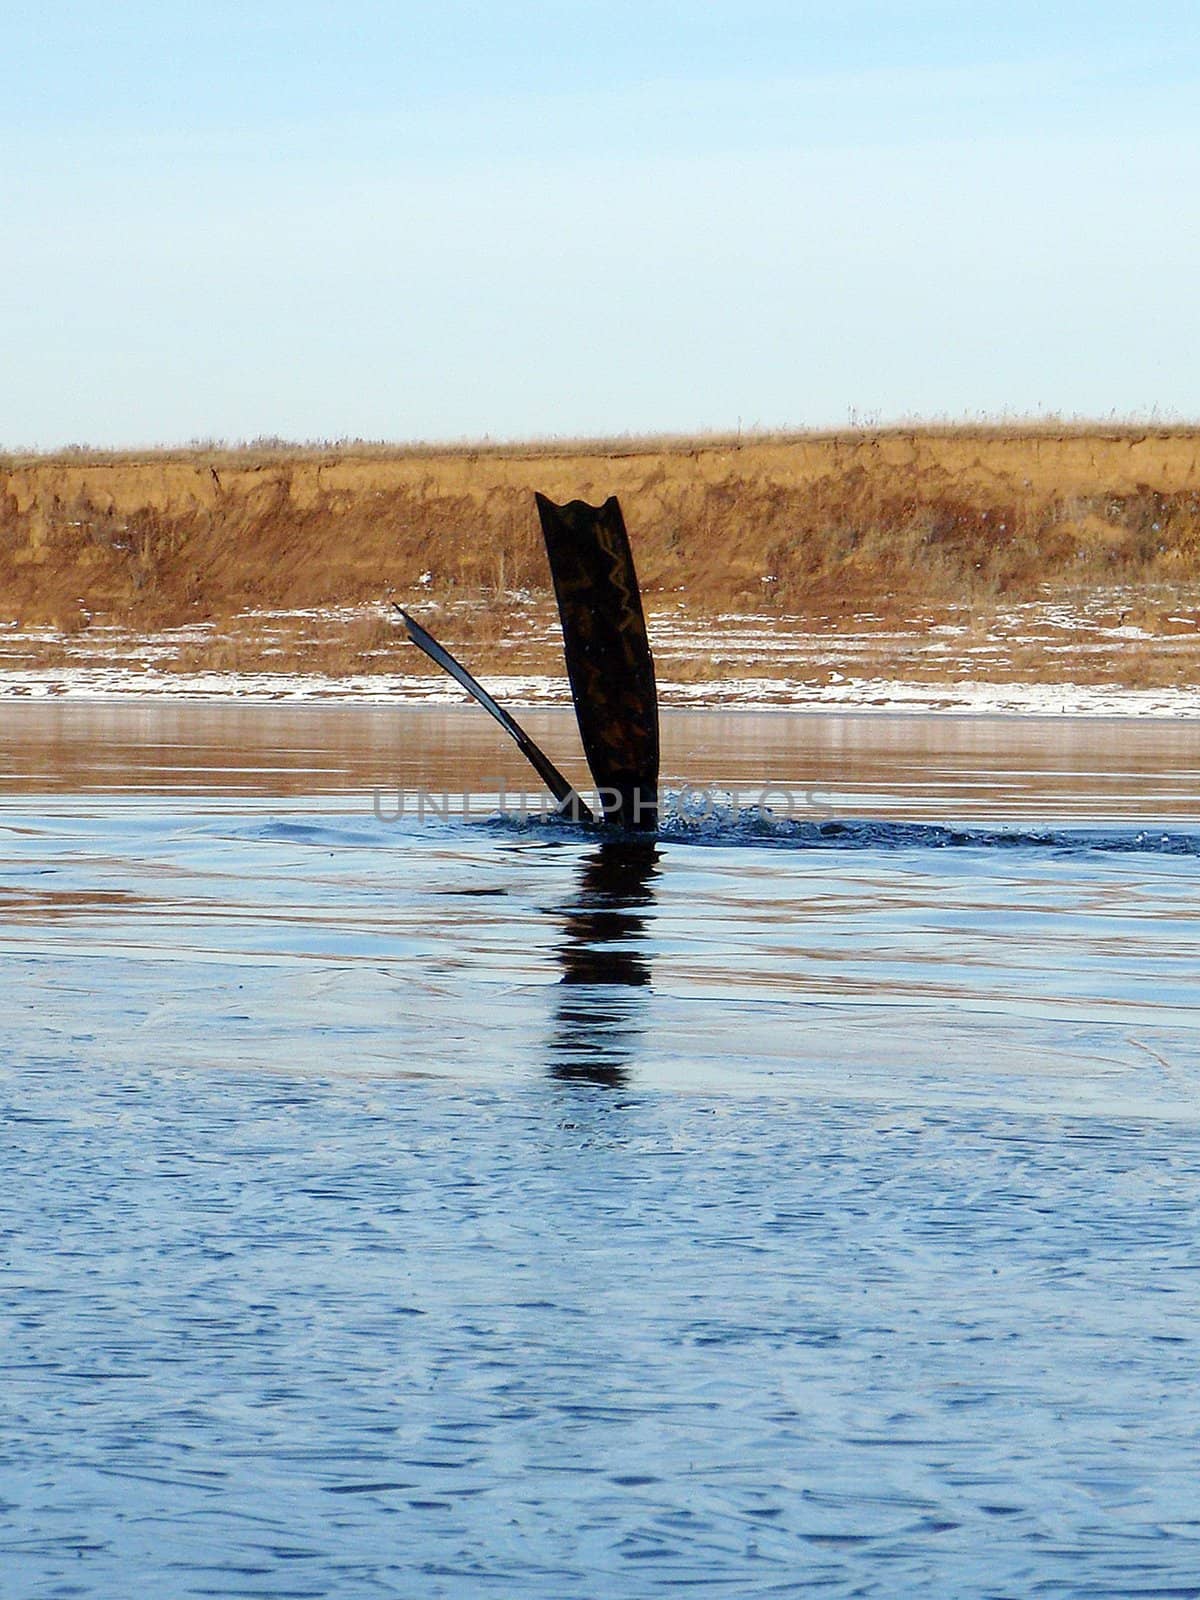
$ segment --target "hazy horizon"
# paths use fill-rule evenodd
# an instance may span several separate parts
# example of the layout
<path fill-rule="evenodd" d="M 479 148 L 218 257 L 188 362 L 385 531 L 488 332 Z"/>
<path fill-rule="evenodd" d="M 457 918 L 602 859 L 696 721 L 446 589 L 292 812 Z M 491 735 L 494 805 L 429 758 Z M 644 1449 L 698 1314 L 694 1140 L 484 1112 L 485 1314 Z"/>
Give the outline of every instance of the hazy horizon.
<path fill-rule="evenodd" d="M 1050 437 L 1135 433 L 1190 434 L 1200 430 L 1200 418 L 1162 415 L 1066 416 L 1047 412 L 1024 415 L 886 418 L 854 413 L 841 422 L 783 427 L 761 426 L 688 430 L 669 429 L 571 434 L 466 435 L 438 437 L 369 437 L 355 434 L 291 437 L 281 435 L 199 436 L 176 440 L 131 440 L 99 445 L 82 439 L 41 446 L 0 446 L 0 455 L 18 460 L 23 459 L 222 453 L 319 453 L 323 451 L 450 454 L 545 450 L 547 455 L 625 447 L 630 449 L 741 448 L 839 436 L 902 434 L 1045 434 Z"/>

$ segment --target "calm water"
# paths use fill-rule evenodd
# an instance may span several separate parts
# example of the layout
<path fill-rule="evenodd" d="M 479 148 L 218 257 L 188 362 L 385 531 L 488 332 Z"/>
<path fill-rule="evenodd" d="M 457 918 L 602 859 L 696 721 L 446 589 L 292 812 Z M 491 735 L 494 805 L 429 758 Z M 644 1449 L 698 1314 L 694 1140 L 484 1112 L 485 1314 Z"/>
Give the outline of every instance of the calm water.
<path fill-rule="evenodd" d="M 656 845 L 603 847 L 582 831 L 495 812 L 525 776 L 480 714 L 459 711 L 6 706 L 0 736 L 0 1103 L 4 1136 L 0 1297 L 0 1594 L 13 1597 L 794 1595 L 1051 1596 L 1200 1595 L 1200 983 L 1200 726 L 681 713 L 666 719 L 666 768 L 682 793 Z M 568 718 L 540 712 L 529 726 L 572 770 Z M 472 797 L 418 819 L 416 793 Z"/>

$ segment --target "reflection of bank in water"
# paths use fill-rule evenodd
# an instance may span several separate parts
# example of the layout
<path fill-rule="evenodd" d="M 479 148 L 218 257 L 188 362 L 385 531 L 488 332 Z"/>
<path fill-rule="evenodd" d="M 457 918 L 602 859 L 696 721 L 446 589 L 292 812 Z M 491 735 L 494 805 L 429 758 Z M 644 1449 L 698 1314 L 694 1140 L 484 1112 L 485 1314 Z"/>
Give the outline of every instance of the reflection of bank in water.
<path fill-rule="evenodd" d="M 627 1068 L 641 1035 L 641 997 L 634 992 L 650 983 L 651 969 L 645 950 L 646 910 L 653 906 L 659 851 L 651 842 L 615 841 L 602 845 L 581 860 L 575 896 L 564 906 L 562 940 L 557 954 L 563 970 L 549 1053 L 549 1071 L 555 1079 L 619 1086 L 627 1081 Z"/>

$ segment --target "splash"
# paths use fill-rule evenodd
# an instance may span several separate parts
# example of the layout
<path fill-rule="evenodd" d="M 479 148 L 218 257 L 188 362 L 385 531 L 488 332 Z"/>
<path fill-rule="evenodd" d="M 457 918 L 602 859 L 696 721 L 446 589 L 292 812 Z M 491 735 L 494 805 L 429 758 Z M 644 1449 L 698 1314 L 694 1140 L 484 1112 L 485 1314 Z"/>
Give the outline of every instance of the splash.
<path fill-rule="evenodd" d="M 738 806 L 717 792 L 667 791 L 662 800 L 658 837 L 661 842 L 708 847 L 735 847 L 839 851 L 865 850 L 878 851 L 976 850 L 1048 852 L 1069 856 L 1092 853 L 1138 854 L 1200 857 L 1200 830 L 1107 827 L 1049 828 L 966 826 L 857 818 L 799 819 L 777 815 L 767 805 Z M 594 830 L 559 818 L 500 813 L 487 820 L 489 827 L 568 840 L 593 836 Z"/>

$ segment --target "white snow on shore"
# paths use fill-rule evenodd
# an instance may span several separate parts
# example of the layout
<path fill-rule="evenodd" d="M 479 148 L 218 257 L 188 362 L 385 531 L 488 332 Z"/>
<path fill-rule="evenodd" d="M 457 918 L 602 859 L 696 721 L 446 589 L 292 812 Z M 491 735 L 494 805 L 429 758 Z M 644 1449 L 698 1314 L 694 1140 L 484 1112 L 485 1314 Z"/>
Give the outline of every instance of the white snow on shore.
<path fill-rule="evenodd" d="M 1115 586 L 1086 592 L 1069 602 L 1057 597 L 1000 605 L 980 618 L 961 606 L 887 627 L 874 613 L 806 618 L 751 613 L 697 618 L 684 611 L 650 610 L 649 619 L 663 706 L 1001 715 L 1181 718 L 1200 716 L 1200 601 L 1180 611 L 1177 595 L 1158 634 L 1129 619 L 1148 598 Z M 67 636 L 50 627 L 0 623 L 0 700 L 151 701 L 238 701 L 251 703 L 456 704 L 467 697 L 442 674 L 397 672 L 335 675 L 302 669 L 237 671 L 204 667 L 204 654 L 249 642 L 242 659 L 302 661 L 308 646 L 339 642 L 353 626 L 386 621 L 395 627 L 395 639 L 368 640 L 359 655 L 389 666 L 417 658 L 387 606 L 245 611 L 227 625 L 199 622 L 143 633 L 106 621 Z M 552 602 L 517 591 L 505 599 L 519 609 L 508 635 L 491 649 L 541 647 L 541 662 L 557 655 L 558 625 Z M 564 675 L 482 671 L 482 683 L 506 704 L 530 707 L 570 703 Z M 1111 674 L 1114 652 L 1147 651 L 1175 664 L 1175 687 L 1129 688 L 1094 680 Z M 464 600 L 429 609 L 454 647 L 455 624 L 484 602 Z M 1042 667 L 1023 682 L 1017 664 L 1033 657 Z"/>
<path fill-rule="evenodd" d="M 663 707 L 728 709 L 831 710 L 884 713 L 912 712 L 986 715 L 1192 718 L 1200 715 L 1200 687 L 1129 689 L 1106 685 L 1003 683 L 963 680 L 948 683 L 906 682 L 883 678 L 847 678 L 835 673 L 825 682 L 772 678 L 730 678 L 691 684 L 659 680 Z M 0 670 L 0 701 L 235 701 L 244 703 L 442 705 L 468 703 L 466 694 L 448 678 L 419 675 L 368 675 L 345 677 L 282 673 L 166 672 L 147 667 L 106 666 Z M 487 689 L 509 707 L 532 707 L 569 704 L 569 692 L 565 677 L 489 674 L 482 677 Z"/>

